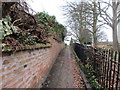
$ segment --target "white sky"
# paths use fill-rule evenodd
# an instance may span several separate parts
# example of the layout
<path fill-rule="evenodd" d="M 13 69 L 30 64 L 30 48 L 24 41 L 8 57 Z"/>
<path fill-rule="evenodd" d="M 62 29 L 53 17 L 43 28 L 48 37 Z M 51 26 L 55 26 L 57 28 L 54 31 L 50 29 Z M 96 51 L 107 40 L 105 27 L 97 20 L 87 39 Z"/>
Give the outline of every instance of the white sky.
<path fill-rule="evenodd" d="M 33 10 L 37 12 L 41 12 L 44 11 L 51 15 L 57 16 L 56 17 L 57 21 L 63 24 L 65 20 L 64 19 L 63 14 L 62 16 L 63 13 L 61 9 L 61 6 L 65 5 L 65 1 L 63 0 L 29 0 L 29 3 Z"/>
<path fill-rule="evenodd" d="M 65 5 L 65 1 L 76 1 L 74 0 L 28 0 L 28 2 L 33 10 L 37 12 L 42 12 L 43 11 L 48 12 L 48 14 L 56 16 L 57 21 L 63 24 L 65 24 L 66 18 L 64 18 L 62 9 L 61 8 L 63 7 L 60 7 Z M 104 30 L 107 35 L 108 40 L 111 41 L 112 41 L 112 30 L 108 29 L 107 31 L 106 29 Z"/>

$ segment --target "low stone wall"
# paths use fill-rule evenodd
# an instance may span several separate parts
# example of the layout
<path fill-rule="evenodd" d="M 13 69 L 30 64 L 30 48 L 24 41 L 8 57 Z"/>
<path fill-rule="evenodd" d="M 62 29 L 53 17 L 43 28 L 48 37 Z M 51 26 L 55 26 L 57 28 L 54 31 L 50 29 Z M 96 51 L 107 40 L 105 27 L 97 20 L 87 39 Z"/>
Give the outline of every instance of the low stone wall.
<path fill-rule="evenodd" d="M 58 43 L 54 40 L 52 40 L 51 43 L 52 43 L 52 47 L 50 48 L 39 49 L 31 50 L 20 51 L 12 54 L 9 53 L 5 54 L 2 55 L 2 61 L 1 59 L 2 67 L 0 69 L 0 76 L 3 78 L 0 78 L 0 87 L 5 88 L 34 88 L 35 87 L 39 88 L 46 78 L 55 60 L 62 48 L 64 48 L 64 44 Z"/>

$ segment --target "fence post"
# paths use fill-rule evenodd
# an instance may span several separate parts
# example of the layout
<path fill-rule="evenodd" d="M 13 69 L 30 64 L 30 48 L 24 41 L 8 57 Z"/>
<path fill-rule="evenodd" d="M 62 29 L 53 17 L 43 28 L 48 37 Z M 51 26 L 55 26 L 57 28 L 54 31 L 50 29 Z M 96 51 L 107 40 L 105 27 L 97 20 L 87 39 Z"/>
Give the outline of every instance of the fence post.
<path fill-rule="evenodd" d="M 112 66 L 113 54 L 113 50 L 111 50 L 110 61 L 110 66 L 109 79 L 109 88 L 111 88 L 111 78 L 112 70 Z"/>
<path fill-rule="evenodd" d="M 109 57 L 111 52 L 109 48 L 108 50 L 107 57 L 107 61 L 106 59 L 107 63 L 106 69 L 107 67 L 106 74 L 106 88 L 108 88 L 108 84 L 109 74 L 110 66 L 109 68 L 110 64 L 110 57 Z"/>
<path fill-rule="evenodd" d="M 106 73 L 107 69 L 107 58 L 108 52 L 109 51 L 105 50 L 106 51 L 105 56 L 105 65 L 104 69 L 105 67 L 104 72 L 104 83 L 106 89 L 106 75 L 107 71 Z"/>
<path fill-rule="evenodd" d="M 95 72 L 96 70 L 96 47 L 94 50 L 94 54 L 93 63 L 93 68 Z"/>
<path fill-rule="evenodd" d="M 114 61 L 113 71 L 113 75 L 112 79 L 113 77 L 112 82 L 112 89 L 114 89 L 115 77 L 115 72 L 116 74 L 115 68 L 117 63 L 116 62 L 117 56 L 117 52 L 115 52 L 113 53 L 115 54 L 113 59 Z M 113 61 L 112 62 L 113 64 Z M 112 66 L 111 65 L 111 67 L 112 67 Z"/>
<path fill-rule="evenodd" d="M 103 55 L 102 49 L 100 49 L 99 52 L 100 57 L 99 60 L 100 61 L 99 66 L 99 74 L 98 81 L 101 86 L 102 84 L 102 69 L 103 59 L 102 61 L 103 57 L 102 55 Z"/>
<path fill-rule="evenodd" d="M 118 90 L 118 86 L 120 83 L 120 76 L 119 78 L 120 70 L 120 52 L 117 54 L 119 54 L 118 59 L 118 68 L 117 72 L 118 70 L 116 81 L 116 90 Z M 120 87 L 119 86 L 119 88 L 120 88 Z"/>
<path fill-rule="evenodd" d="M 102 60 L 101 72 L 101 84 L 103 87 L 103 73 L 104 63 L 104 59 L 103 61 L 104 57 L 104 49 L 102 49 L 101 52 L 101 58 L 102 56 L 101 60 L 102 58 L 101 62 Z"/>
<path fill-rule="evenodd" d="M 106 50 L 104 48 L 103 53 L 103 58 L 102 71 L 102 86 L 105 86 L 105 64 L 106 54 Z"/>

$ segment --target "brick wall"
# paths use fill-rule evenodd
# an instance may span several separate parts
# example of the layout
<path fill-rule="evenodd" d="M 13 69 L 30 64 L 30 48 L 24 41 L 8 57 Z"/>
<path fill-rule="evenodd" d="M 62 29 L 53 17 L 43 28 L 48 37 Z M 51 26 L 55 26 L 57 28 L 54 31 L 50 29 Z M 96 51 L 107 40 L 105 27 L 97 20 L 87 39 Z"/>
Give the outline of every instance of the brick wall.
<path fill-rule="evenodd" d="M 2 57 L 1 64 L 2 62 L 2 67 L 0 69 L 0 77 L 3 77 L 1 78 L 0 79 L 0 87 L 5 88 L 26 88 L 41 87 L 41 83 L 43 83 L 55 60 L 57 56 L 60 51 L 64 46 L 65 45 L 56 42 L 52 40 L 52 46 L 51 48 L 39 49 L 33 50 L 29 50 L 17 52 L 13 54 L 6 54 L 8 55 L 3 54 Z"/>

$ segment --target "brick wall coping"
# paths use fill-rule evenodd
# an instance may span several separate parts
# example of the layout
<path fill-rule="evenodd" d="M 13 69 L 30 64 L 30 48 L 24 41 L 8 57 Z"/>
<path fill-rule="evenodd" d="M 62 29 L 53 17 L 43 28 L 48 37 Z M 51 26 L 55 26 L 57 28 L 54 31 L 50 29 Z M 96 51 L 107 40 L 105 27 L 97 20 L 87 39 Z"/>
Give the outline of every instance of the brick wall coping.
<path fill-rule="evenodd" d="M 44 48 L 48 48 L 52 46 L 50 43 L 46 44 L 44 44 L 40 43 L 42 44 L 30 45 L 26 45 L 21 47 L 11 48 L 10 47 L 2 48 L 2 53 L 10 52 L 15 51 L 15 52 L 18 51 L 28 50 L 33 49 Z"/>

